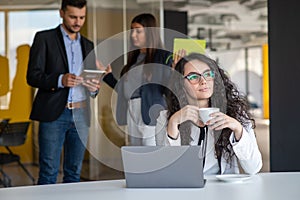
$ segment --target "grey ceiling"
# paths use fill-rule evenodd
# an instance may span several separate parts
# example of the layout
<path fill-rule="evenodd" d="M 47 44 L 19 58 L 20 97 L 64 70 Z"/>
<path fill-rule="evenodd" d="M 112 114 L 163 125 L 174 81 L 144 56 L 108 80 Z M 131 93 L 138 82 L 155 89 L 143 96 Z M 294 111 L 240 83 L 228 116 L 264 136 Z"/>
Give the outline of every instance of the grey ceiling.
<path fill-rule="evenodd" d="M 208 34 L 211 33 L 215 47 L 228 46 L 229 42 L 231 44 L 237 43 L 237 45 L 259 45 L 267 42 L 267 0 L 185 0 L 164 0 L 164 5 L 165 9 L 188 11 L 189 19 L 188 30 L 189 28 L 189 35 L 193 37 L 201 37 L 208 38 Z M 59 8 L 61 0 L 0 0 L 0 9 L 16 9 L 27 8 L 31 9 L 40 8 Z M 94 6 L 108 8 L 121 9 L 123 6 L 123 0 L 88 0 L 89 4 Z M 142 8 L 148 4 L 152 4 L 152 7 L 159 6 L 159 0 L 126 0 L 127 8 Z"/>

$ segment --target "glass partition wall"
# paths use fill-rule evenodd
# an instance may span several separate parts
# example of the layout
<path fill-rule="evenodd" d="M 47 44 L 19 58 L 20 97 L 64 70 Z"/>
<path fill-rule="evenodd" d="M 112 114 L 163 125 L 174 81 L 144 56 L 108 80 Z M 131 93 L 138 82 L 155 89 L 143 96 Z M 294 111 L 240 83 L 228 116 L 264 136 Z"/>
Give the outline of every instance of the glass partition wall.
<path fill-rule="evenodd" d="M 119 78 L 120 72 L 126 61 L 126 54 L 128 46 L 128 34 L 122 34 L 130 30 L 130 23 L 133 17 L 141 13 L 152 13 L 157 19 L 160 26 L 165 28 L 165 11 L 187 12 L 187 22 L 181 25 L 177 19 L 171 19 L 172 23 L 179 26 L 186 26 L 188 37 L 206 40 L 207 46 L 206 53 L 220 62 L 240 88 L 254 100 L 253 106 L 257 106 L 260 111 L 263 106 L 262 94 L 264 90 L 262 83 L 265 68 L 262 64 L 262 45 L 267 43 L 266 0 L 240 1 L 221 1 L 142 0 L 88 0 L 88 9 L 86 23 L 81 33 L 94 42 L 97 57 L 105 65 L 110 63 L 115 77 Z M 22 60 L 23 65 L 18 65 L 18 50 L 28 55 L 28 48 L 32 43 L 34 34 L 40 30 L 56 27 L 61 21 L 59 16 L 60 0 L 54 0 L 44 6 L 42 0 L 40 5 L 30 5 L 11 7 L 4 9 L 0 8 L 0 54 L 2 62 L 7 62 L 7 69 L 4 74 L 2 64 L 0 76 L 6 74 L 8 85 L 6 94 L 0 96 L 0 119 L 9 116 L 16 119 L 28 119 L 31 103 L 29 102 L 21 117 L 19 112 L 8 111 L 12 108 L 21 110 L 16 106 L 11 106 L 11 96 L 14 80 L 17 76 L 18 69 L 22 69 L 23 77 L 18 88 L 24 92 L 27 85 L 25 78 L 26 60 Z M 120 153 L 120 147 L 127 144 L 126 126 L 117 126 L 113 110 L 116 104 L 116 94 L 110 87 L 103 83 L 97 98 L 91 101 L 92 114 L 89 140 L 82 171 L 82 180 L 118 179 L 123 177 Z M 28 163 L 37 163 L 38 156 L 37 133 L 37 125 L 35 121 L 32 135 L 28 135 L 26 144 L 22 149 L 22 159 Z M 117 52 L 123 52 L 115 60 L 105 60 Z M 264 156 L 268 161 L 268 148 L 264 148 L 267 152 Z M 104 45 L 108 40 L 110 45 L 107 49 Z M 30 100 L 31 102 L 34 91 L 30 91 Z M 1 84 L 5 79 L 0 78 Z M 237 16 L 236 11 L 242 14 Z M 258 19 L 253 21 L 250 17 Z M 268 125 L 264 130 L 268 130 Z M 258 138 L 262 136 L 257 134 Z M 266 141 L 268 146 L 268 137 Z"/>
<path fill-rule="evenodd" d="M 268 93 L 263 87 L 262 83 L 264 78 L 263 71 L 265 67 L 262 63 L 265 57 L 263 57 L 262 46 L 267 43 L 266 1 L 261 0 L 245 3 L 234 1 L 192 1 L 133 0 L 121 1 L 93 1 L 90 5 L 88 19 L 88 33 L 98 47 L 97 51 L 97 55 L 103 56 L 116 53 L 122 49 L 124 54 L 111 62 L 114 75 L 118 78 L 122 67 L 126 62 L 127 43 L 128 35 L 117 35 L 130 29 L 130 21 L 137 14 L 148 12 L 154 14 L 163 28 L 164 26 L 164 15 L 166 10 L 171 10 L 177 12 L 186 12 L 188 17 L 186 24 L 180 24 L 176 18 L 172 19 L 173 24 L 178 22 L 177 26 L 187 26 L 187 36 L 194 39 L 204 39 L 207 43 L 206 53 L 220 62 L 221 66 L 226 70 L 244 94 L 247 95 L 252 107 L 255 117 L 262 118 L 263 99 L 263 92 Z M 100 170 L 106 170 L 112 168 L 117 169 L 122 169 L 119 147 L 127 144 L 125 131 L 126 127 L 117 126 L 112 109 L 116 103 L 114 92 L 107 86 L 104 83 L 101 88 L 101 94 L 93 105 L 96 112 L 93 121 L 94 127 L 91 127 L 89 146 L 93 159 L 88 160 L 89 164 L 88 177 L 92 179 L 100 179 L 107 175 Z M 268 133 L 268 121 L 263 120 L 263 130 L 261 130 L 264 138 Z M 101 47 L 101 43 L 107 40 L 111 40 L 112 48 L 106 48 Z M 264 157 L 268 161 L 268 151 Z M 268 165 L 265 165 L 265 171 L 268 171 Z M 268 138 L 264 141 L 268 144 Z M 259 135 L 258 138 L 263 136 Z"/>
<path fill-rule="evenodd" d="M 34 35 L 38 31 L 56 27 L 61 21 L 59 16 L 60 0 L 46 1 L 40 1 L 38 5 L 31 2 L 18 4 L 15 2 L 1 2 L 0 13 L 0 44 L 1 66 L 1 75 L 0 118 L 10 118 L 14 121 L 27 120 L 30 113 L 34 91 L 26 84 L 26 73 L 29 51 Z M 126 143 L 126 138 L 123 133 L 122 127 L 118 127 L 114 122 L 113 116 L 111 108 L 115 101 L 111 99 L 112 89 L 103 84 L 100 91 L 101 97 L 97 97 L 91 104 L 92 108 L 92 125 L 90 129 L 91 138 L 88 145 L 88 150 L 94 149 L 93 153 L 87 152 L 84 163 L 82 177 L 84 179 L 93 180 L 104 179 L 116 176 L 119 178 L 123 174 L 116 171 L 110 171 L 109 162 L 113 165 L 115 160 L 119 160 L 118 156 L 112 148 L 107 146 L 107 143 L 112 143 L 118 148 Z M 88 0 L 88 4 L 87 21 L 81 33 L 94 42 L 95 46 L 117 34 L 119 34 L 130 29 L 130 21 L 136 15 L 144 12 L 151 13 L 156 17 L 159 23 L 162 10 L 162 0 L 147 1 L 141 0 Z M 33 130 L 29 131 L 34 133 L 28 135 L 25 146 L 20 148 L 22 160 L 28 163 L 37 163 L 38 159 L 38 146 L 37 141 L 38 127 L 38 123 L 34 122 Z M 125 54 L 112 62 L 113 72 L 119 78 L 120 70 L 126 61 Z M 117 42 L 115 48 L 121 49 L 126 53 L 127 45 L 127 38 L 114 38 L 110 40 L 122 40 Z M 18 95 L 23 97 L 17 98 L 18 105 L 13 105 L 14 99 L 12 94 L 15 90 Z M 100 55 L 110 54 L 115 53 L 109 49 L 106 51 L 99 52 Z M 20 99 L 24 98 L 24 92 L 26 97 L 26 105 L 19 103 Z M 99 138 L 93 140 L 92 134 Z M 92 154 L 101 154 L 101 159 L 97 156 Z M 18 78 L 18 84 L 14 84 Z M 23 108 L 18 108 L 19 104 Z M 101 142 L 107 140 L 110 142 Z"/>
<path fill-rule="evenodd" d="M 9 118 L 11 122 L 28 121 L 32 104 L 33 92 L 32 88 L 27 85 L 26 78 L 27 67 L 29 55 L 30 46 L 32 43 L 34 35 L 37 31 L 57 26 L 60 22 L 60 18 L 57 9 L 39 9 L 39 7 L 34 7 L 37 9 L 23 9 L 10 7 L 0 12 L 0 19 L 0 72 L 0 119 Z M 36 140 L 37 130 L 31 125 L 28 130 L 27 137 L 25 144 L 20 147 L 16 148 L 15 153 L 21 156 L 22 162 L 27 163 L 35 163 L 37 158 L 38 146 Z M 0 152 L 7 152 L 3 147 L 0 148 Z"/>
<path fill-rule="evenodd" d="M 22 48 L 22 46 L 31 45 L 33 40 L 34 35 L 37 31 L 57 26 L 60 22 L 59 14 L 57 10 L 7 10 L 0 14 L 0 27 L 1 25 L 0 38 L 1 42 L 0 45 L 0 55 L 4 57 L 8 60 L 9 72 L 9 90 L 7 94 L 1 96 L 1 101 L 0 106 L 1 110 L 7 110 L 11 109 L 9 105 L 10 101 L 10 97 L 13 90 L 12 86 L 14 78 L 15 78 L 18 70 L 17 68 L 18 58 L 18 48 Z"/>
<path fill-rule="evenodd" d="M 98 58 L 104 65 L 111 64 L 114 76 L 119 79 L 120 72 L 126 61 L 127 57 L 128 39 L 128 32 L 131 26 L 130 21 L 137 15 L 143 13 L 150 13 L 155 16 L 159 24 L 161 24 L 161 15 L 163 1 L 124 0 L 114 1 L 109 0 L 99 1 L 89 1 L 87 24 L 89 38 L 93 39 L 96 49 L 96 54 Z M 85 167 L 82 174 L 84 178 L 95 180 L 110 178 L 123 178 L 120 147 L 127 144 L 126 126 L 117 126 L 113 109 L 114 110 L 116 103 L 114 92 L 110 87 L 103 83 L 101 87 L 100 92 L 96 100 L 91 103 L 93 117 L 91 123 L 87 155 L 84 164 Z M 116 59 L 107 61 L 106 59 L 112 54 L 118 54 Z M 106 43 L 110 45 L 105 47 Z"/>

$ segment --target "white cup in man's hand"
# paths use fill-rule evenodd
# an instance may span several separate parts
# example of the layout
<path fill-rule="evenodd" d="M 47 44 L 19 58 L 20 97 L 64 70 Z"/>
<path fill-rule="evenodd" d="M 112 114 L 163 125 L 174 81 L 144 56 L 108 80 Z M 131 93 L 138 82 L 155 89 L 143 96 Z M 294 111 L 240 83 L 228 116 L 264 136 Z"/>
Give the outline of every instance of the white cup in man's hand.
<path fill-rule="evenodd" d="M 200 108 L 199 110 L 199 114 L 201 121 L 205 124 L 207 124 L 205 123 L 214 117 L 212 117 L 209 115 L 216 112 L 218 112 L 221 110 L 219 108 L 211 107 L 207 108 Z"/>

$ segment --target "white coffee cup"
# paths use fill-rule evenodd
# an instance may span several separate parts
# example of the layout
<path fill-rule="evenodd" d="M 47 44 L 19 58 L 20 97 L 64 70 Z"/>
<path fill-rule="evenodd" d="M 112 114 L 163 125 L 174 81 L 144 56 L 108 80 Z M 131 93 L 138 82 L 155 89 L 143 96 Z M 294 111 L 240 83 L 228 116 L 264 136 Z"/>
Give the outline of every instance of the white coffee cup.
<path fill-rule="evenodd" d="M 209 115 L 216 112 L 218 112 L 221 110 L 218 108 L 214 107 L 211 107 L 207 108 L 200 108 L 199 111 L 199 115 L 202 122 L 205 123 L 211 119 L 214 118 Z"/>

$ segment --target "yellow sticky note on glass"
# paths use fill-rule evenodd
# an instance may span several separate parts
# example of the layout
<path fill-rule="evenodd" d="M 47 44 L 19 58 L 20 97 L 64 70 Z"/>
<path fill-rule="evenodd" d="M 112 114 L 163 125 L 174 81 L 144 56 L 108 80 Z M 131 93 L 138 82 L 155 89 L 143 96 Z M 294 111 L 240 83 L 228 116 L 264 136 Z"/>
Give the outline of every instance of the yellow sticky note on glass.
<path fill-rule="evenodd" d="M 204 54 L 205 52 L 206 45 L 206 41 L 204 40 L 194 39 L 178 38 L 174 38 L 174 42 L 173 53 L 174 55 L 177 51 L 182 49 L 186 50 L 187 55 L 191 53 L 199 53 Z"/>

